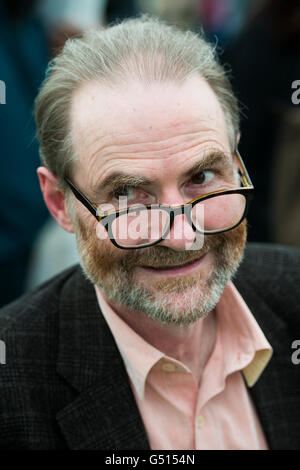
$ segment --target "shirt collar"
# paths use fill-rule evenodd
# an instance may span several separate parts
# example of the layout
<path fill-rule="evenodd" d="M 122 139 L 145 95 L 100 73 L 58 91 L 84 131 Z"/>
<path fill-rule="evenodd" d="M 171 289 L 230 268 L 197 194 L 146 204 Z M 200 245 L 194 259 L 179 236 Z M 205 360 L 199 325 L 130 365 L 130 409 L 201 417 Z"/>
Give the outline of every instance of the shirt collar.
<path fill-rule="evenodd" d="M 222 341 L 223 349 L 232 353 L 231 357 L 237 359 L 240 365 L 239 370 L 242 370 L 245 379 L 248 386 L 252 387 L 257 381 L 270 360 L 272 356 L 273 352 L 272 348 L 244 300 L 232 282 L 228 282 L 218 303 L 216 308 L 219 327 L 222 331 Z M 226 364 L 227 368 L 231 368 L 236 361 L 230 361 L 229 356 Z M 228 369 L 228 373 L 232 372 Z"/>

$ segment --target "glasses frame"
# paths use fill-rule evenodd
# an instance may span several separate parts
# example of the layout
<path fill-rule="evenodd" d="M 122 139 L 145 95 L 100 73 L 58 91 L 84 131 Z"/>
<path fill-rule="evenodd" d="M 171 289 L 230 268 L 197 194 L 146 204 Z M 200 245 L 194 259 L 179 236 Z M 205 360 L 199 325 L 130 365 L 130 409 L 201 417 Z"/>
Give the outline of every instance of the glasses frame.
<path fill-rule="evenodd" d="M 226 232 L 235 228 L 240 225 L 247 215 L 253 195 L 254 187 L 241 156 L 237 149 L 233 152 L 237 159 L 238 165 L 238 169 L 241 180 L 243 186 L 235 189 L 214 191 L 196 198 L 184 204 L 176 206 L 171 206 L 160 204 L 145 205 L 142 208 L 132 207 L 121 209 L 106 215 L 98 215 L 97 206 L 88 199 L 68 178 L 63 178 L 72 191 L 74 195 L 105 228 L 113 245 L 118 248 L 127 250 L 144 248 L 158 244 L 167 236 L 173 226 L 174 220 L 177 215 L 186 214 L 189 223 L 195 232 L 201 233 L 205 235 L 212 235 Z M 121 215 L 139 210 L 150 210 L 157 208 L 164 210 L 169 214 L 170 220 L 169 224 L 165 232 L 161 238 L 150 244 L 129 247 L 125 247 L 118 244 L 115 239 L 112 232 L 112 222 Z M 239 222 L 232 227 L 220 230 L 206 232 L 196 228 L 191 218 L 191 211 L 194 206 L 200 202 L 218 196 L 227 194 L 243 194 L 246 200 L 245 210 Z"/>

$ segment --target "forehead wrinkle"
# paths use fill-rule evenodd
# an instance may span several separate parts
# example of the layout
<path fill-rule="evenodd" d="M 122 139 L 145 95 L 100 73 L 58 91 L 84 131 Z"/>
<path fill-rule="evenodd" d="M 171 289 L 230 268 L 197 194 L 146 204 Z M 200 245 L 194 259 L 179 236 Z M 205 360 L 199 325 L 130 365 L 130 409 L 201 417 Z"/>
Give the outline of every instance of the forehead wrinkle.
<path fill-rule="evenodd" d="M 113 164 L 113 160 L 128 160 L 128 164 L 129 164 L 137 160 L 141 162 L 141 164 L 154 157 L 164 159 L 164 161 L 167 165 L 169 160 L 177 156 L 177 154 L 181 154 L 184 159 L 184 153 L 188 152 L 193 149 L 197 153 L 197 146 L 205 144 L 211 146 L 213 143 L 220 147 L 220 141 L 216 138 L 210 138 L 208 142 L 203 142 L 207 140 L 207 136 L 201 136 L 201 139 L 198 132 L 193 139 L 186 141 L 175 142 L 170 149 L 170 145 L 163 148 L 158 144 L 160 147 L 155 149 L 151 148 L 144 148 L 142 149 L 136 144 L 127 145 L 121 149 L 115 145 L 106 147 L 105 152 L 102 152 L 102 155 L 98 155 L 98 151 L 94 152 L 90 159 L 90 170 L 91 172 L 98 163 L 106 164 L 108 157 Z M 167 151 L 169 155 L 164 155 Z M 103 161 L 99 161 L 102 156 Z"/>
<path fill-rule="evenodd" d="M 169 147 L 169 140 L 176 139 L 180 140 L 208 132 L 213 132 L 220 135 L 225 133 L 226 138 L 227 131 L 221 127 L 216 129 L 214 119 L 214 126 L 211 126 L 211 120 L 207 117 L 199 117 L 193 119 L 194 122 L 183 120 L 172 121 L 155 129 L 155 122 L 150 131 L 146 124 L 144 129 L 139 128 L 132 131 L 121 132 L 121 128 L 117 133 L 108 130 L 106 125 L 103 126 L 101 121 L 99 126 L 93 125 L 87 128 L 82 126 L 75 132 L 77 143 L 81 148 L 82 153 L 86 154 L 85 150 L 82 149 L 83 145 L 90 148 L 92 152 L 89 157 L 93 157 L 97 153 L 107 154 L 114 153 L 116 146 L 123 146 L 128 152 L 137 145 L 144 145 L 150 150 L 162 150 Z M 100 140 L 100 146 L 95 149 L 95 143 Z M 164 135 L 167 131 L 167 137 Z M 97 137 L 93 137 L 96 133 Z M 88 138 L 92 136 L 91 140 Z"/>
<path fill-rule="evenodd" d="M 184 124 L 183 128 L 179 126 L 168 126 L 167 130 L 172 133 L 166 137 L 161 128 L 158 132 L 146 131 L 140 131 L 103 134 L 99 135 L 96 129 L 87 129 L 87 136 L 81 136 L 77 134 L 77 139 L 81 148 L 79 154 L 80 159 L 88 167 L 85 171 L 94 173 L 99 163 L 106 163 L 101 159 L 122 159 L 127 158 L 129 164 L 131 160 L 146 160 L 158 156 L 167 159 L 165 163 L 179 152 L 186 152 L 199 145 L 203 145 L 204 140 L 214 141 L 223 147 L 222 142 L 227 148 L 227 138 L 224 142 L 224 130 L 226 135 L 226 130 L 209 126 L 203 126 L 203 121 L 200 129 L 198 124 Z M 171 155 L 161 155 L 167 152 L 171 152 Z"/>
<path fill-rule="evenodd" d="M 193 146 L 198 139 L 199 139 L 200 130 L 192 132 L 187 132 L 183 134 L 176 135 L 155 141 L 150 141 L 149 136 L 142 141 L 135 141 L 130 143 L 126 142 L 112 143 L 112 138 L 110 138 L 108 142 L 103 142 L 103 138 L 101 141 L 100 146 L 92 150 L 92 153 L 87 157 L 91 160 L 95 157 L 129 157 L 135 158 L 135 154 L 141 154 L 146 155 L 151 152 L 151 155 L 158 154 L 165 151 L 171 151 L 171 146 L 174 150 L 180 146 L 184 146 L 186 151 Z M 130 134 L 132 141 L 136 134 Z M 91 146 L 99 140 L 99 139 L 95 139 Z M 189 136 L 191 137 L 186 143 L 186 140 Z M 176 139 L 176 142 L 170 142 Z"/>
<path fill-rule="evenodd" d="M 96 183 L 101 173 L 107 173 L 111 167 L 120 167 L 120 165 L 126 167 L 135 166 L 135 168 L 140 167 L 145 170 L 152 171 L 153 167 L 152 163 L 156 160 L 164 167 L 169 165 L 170 160 L 176 158 L 177 154 L 182 155 L 182 159 L 186 159 L 184 154 L 194 148 L 194 154 L 197 150 L 197 146 L 199 145 L 199 141 L 196 139 L 197 145 L 196 147 L 194 140 L 187 143 L 175 144 L 174 150 L 169 148 L 163 151 L 146 151 L 142 152 L 135 149 L 136 154 L 116 151 L 108 152 L 108 155 L 94 155 L 94 157 L 86 160 L 86 169 L 85 166 L 85 161 L 81 161 L 81 166 L 85 174 L 86 183 L 90 186 L 96 186 Z M 167 150 L 168 155 L 165 154 Z"/>

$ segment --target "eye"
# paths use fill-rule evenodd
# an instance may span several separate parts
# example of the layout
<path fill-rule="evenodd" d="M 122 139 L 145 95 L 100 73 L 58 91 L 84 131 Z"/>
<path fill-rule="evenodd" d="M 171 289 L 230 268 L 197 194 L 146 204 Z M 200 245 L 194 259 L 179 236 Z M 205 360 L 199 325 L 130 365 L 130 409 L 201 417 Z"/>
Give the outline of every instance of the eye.
<path fill-rule="evenodd" d="M 146 192 L 139 188 L 138 188 L 131 186 L 124 185 L 124 186 L 117 188 L 111 193 L 112 198 L 116 201 L 120 199 L 118 198 L 122 198 L 126 197 L 127 203 L 140 204 L 149 204 L 153 202 L 153 197 L 152 197 Z"/>
<path fill-rule="evenodd" d="M 112 194 L 113 198 L 117 199 L 120 197 L 127 197 L 127 199 L 131 199 L 134 198 L 135 194 L 135 190 L 133 187 L 127 186 L 123 186 L 114 190 Z"/>
<path fill-rule="evenodd" d="M 213 171 L 207 170 L 205 170 L 193 175 L 192 180 L 193 183 L 196 184 L 204 184 L 208 183 L 213 179 L 215 175 Z"/>

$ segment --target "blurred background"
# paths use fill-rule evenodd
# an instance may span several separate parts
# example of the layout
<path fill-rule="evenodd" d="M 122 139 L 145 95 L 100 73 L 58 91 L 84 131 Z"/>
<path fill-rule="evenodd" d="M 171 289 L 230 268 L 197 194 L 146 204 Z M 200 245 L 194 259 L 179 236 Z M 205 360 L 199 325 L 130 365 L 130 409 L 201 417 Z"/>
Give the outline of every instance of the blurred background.
<path fill-rule="evenodd" d="M 183 29 L 188 29 L 198 32 L 203 31 L 216 48 L 221 63 L 226 67 L 239 102 L 241 113 L 241 137 L 239 148 L 255 187 L 255 195 L 248 219 L 250 241 L 276 243 L 300 247 L 300 103 L 300 91 L 296 96 L 298 79 L 300 89 L 300 0 L 64 0 L 0 0 L 0 137 L 0 306 L 4 305 L 77 261 L 76 247 L 74 236 L 63 231 L 48 215 L 39 187 L 36 168 L 40 165 L 32 112 L 33 102 L 44 76 L 48 61 L 59 52 L 68 38 L 80 36 L 85 29 L 96 27 L 105 27 L 114 22 L 146 12 L 161 17 Z"/>

